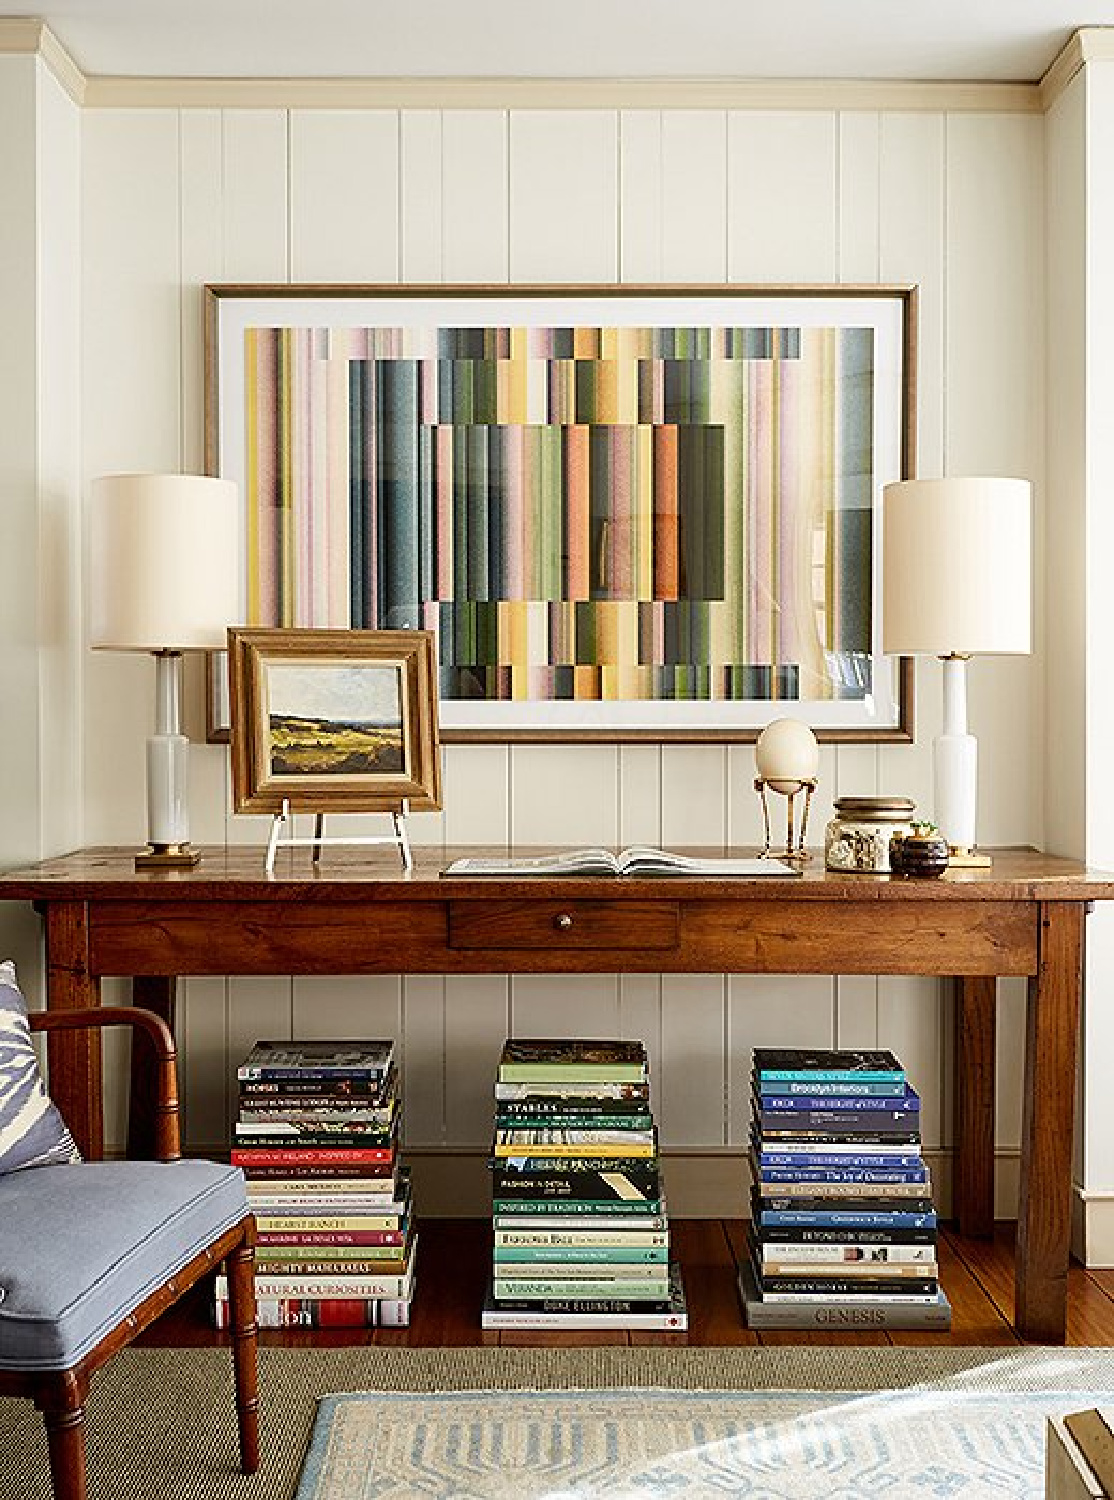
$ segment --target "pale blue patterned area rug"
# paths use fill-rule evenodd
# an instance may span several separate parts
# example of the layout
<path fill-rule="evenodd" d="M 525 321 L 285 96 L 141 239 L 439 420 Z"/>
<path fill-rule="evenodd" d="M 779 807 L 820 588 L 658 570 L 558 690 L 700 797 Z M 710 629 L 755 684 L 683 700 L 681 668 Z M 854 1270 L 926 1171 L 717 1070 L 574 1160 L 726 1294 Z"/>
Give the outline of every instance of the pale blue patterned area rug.
<path fill-rule="evenodd" d="M 441 1497 L 450 1500 L 695 1500 L 698 1496 L 751 1500 L 1036 1500 L 1044 1495 L 1045 1426 L 1048 1416 L 1092 1404 L 1076 1392 L 1008 1392 L 926 1385 L 872 1393 L 621 1391 L 408 1394 L 358 1393 L 328 1396 L 322 1401 L 296 1500 L 401 1500 L 405 1497 Z"/>

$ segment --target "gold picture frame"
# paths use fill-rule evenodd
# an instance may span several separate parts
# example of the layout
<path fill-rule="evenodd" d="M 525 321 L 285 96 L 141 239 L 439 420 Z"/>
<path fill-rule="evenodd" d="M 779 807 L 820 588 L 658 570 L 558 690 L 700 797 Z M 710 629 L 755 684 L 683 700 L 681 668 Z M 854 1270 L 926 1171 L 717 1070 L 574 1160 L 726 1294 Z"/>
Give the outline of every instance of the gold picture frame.
<path fill-rule="evenodd" d="M 231 627 L 228 634 L 233 808 L 237 812 L 280 814 L 286 805 L 291 811 L 332 812 L 437 811 L 442 805 L 434 638 L 430 632 L 411 630 L 361 631 Z"/>

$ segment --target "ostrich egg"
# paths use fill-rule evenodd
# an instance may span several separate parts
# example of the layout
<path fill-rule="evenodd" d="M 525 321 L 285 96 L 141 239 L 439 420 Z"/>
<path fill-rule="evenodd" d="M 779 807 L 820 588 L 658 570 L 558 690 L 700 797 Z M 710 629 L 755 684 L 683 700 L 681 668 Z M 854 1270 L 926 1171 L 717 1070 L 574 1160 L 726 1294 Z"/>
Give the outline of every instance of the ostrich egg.
<path fill-rule="evenodd" d="M 783 718 L 772 722 L 761 732 L 755 747 L 756 768 L 759 776 L 775 791 L 788 795 L 799 790 L 802 782 L 816 778 L 819 766 L 819 748 L 815 735 L 808 725 L 798 720 Z"/>

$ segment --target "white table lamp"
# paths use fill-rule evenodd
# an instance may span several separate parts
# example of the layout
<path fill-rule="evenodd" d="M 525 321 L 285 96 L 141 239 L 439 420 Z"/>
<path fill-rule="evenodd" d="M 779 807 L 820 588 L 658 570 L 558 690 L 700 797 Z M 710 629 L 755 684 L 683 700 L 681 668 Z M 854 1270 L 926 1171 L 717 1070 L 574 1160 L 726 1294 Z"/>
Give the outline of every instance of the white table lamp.
<path fill-rule="evenodd" d="M 227 626 L 239 623 L 239 535 L 236 485 L 228 480 L 188 475 L 133 474 L 108 476 L 93 481 L 91 525 L 91 644 L 96 648 L 153 652 L 156 662 L 155 734 L 147 740 L 148 849 L 136 856 L 136 866 L 179 867 L 195 865 L 199 856 L 188 842 L 188 741 L 181 729 L 181 653 L 188 649 L 219 649 L 225 647 Z"/>
<path fill-rule="evenodd" d="M 950 846 L 952 864 L 990 864 L 989 858 L 975 855 L 977 791 L 977 742 L 967 730 L 966 661 L 970 655 L 986 653 L 1028 653 L 1031 649 L 1031 485 L 1026 481 L 1001 477 L 902 481 L 885 486 L 883 497 L 883 652 L 895 655 L 931 654 L 943 658 L 943 729 L 935 741 L 935 820 Z"/>

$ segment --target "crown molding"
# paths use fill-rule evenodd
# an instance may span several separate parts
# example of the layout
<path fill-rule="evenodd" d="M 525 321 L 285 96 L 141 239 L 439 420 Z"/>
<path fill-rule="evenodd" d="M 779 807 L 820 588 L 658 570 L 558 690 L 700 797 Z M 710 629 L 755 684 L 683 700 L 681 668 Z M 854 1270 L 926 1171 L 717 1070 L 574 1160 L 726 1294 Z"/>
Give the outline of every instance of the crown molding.
<path fill-rule="evenodd" d="M 46 24 L 34 18 L 0 18 L 0 55 L 30 55 L 39 57 L 68 95 L 80 106 L 86 102 L 87 78 Z"/>
<path fill-rule="evenodd" d="M 535 78 L 469 77 L 228 79 L 218 78 L 140 78 L 99 76 L 88 78 L 85 102 L 89 107 L 179 107 L 339 109 L 590 109 L 743 109 L 1036 112 L 1041 108 L 1038 85 L 856 80 L 758 80 L 723 78 Z"/>
<path fill-rule="evenodd" d="M 1074 33 L 1042 78 L 1039 87 L 1042 110 L 1047 111 L 1065 91 L 1074 79 L 1090 63 L 1114 60 L 1114 27 L 1085 27 Z"/>

